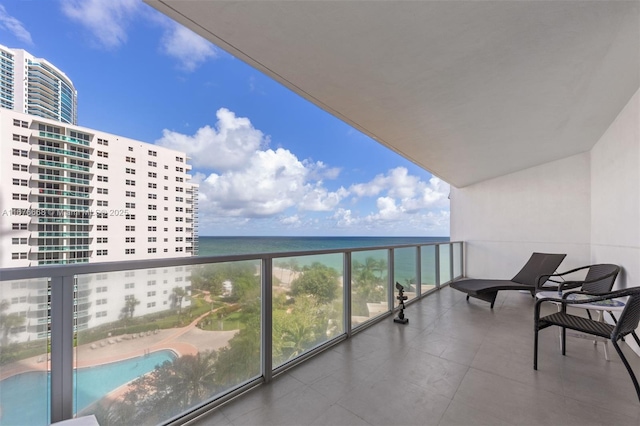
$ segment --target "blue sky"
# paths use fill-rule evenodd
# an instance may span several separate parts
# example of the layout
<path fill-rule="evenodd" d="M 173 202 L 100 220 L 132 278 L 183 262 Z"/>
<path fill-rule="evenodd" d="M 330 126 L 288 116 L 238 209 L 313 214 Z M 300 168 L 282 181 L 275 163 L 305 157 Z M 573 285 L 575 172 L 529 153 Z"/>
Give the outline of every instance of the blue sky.
<path fill-rule="evenodd" d="M 35 56 L 47 59 L 68 75 L 77 89 L 79 102 L 78 125 L 185 151 L 192 157 L 194 181 L 200 183 L 200 235 L 222 235 L 449 236 L 449 185 L 317 107 L 138 0 L 0 1 L 0 45 L 25 49 Z"/>

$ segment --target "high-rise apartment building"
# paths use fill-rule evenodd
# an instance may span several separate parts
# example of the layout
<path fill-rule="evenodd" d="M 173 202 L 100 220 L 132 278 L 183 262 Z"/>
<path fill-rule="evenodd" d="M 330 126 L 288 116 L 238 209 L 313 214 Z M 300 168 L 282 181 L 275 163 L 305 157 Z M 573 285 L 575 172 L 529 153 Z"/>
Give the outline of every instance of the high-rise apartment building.
<path fill-rule="evenodd" d="M 68 125 L 0 108 L 0 176 L 3 187 L 0 196 L 0 267 L 20 267 L 51 264 L 116 261 L 188 256 L 197 252 L 197 185 L 190 183 L 189 166 L 185 153 L 91 129 Z"/>
<path fill-rule="evenodd" d="M 185 153 L 92 129 L 80 127 L 0 108 L 0 257 L 0 268 L 24 267 L 41 265 L 120 261 L 190 256 L 197 254 L 198 224 L 198 185 L 190 182 L 190 167 Z M 78 330 L 117 320 L 127 299 L 135 298 L 146 302 L 137 309 L 136 316 L 165 310 L 173 302 L 172 293 L 175 286 L 190 291 L 190 273 L 187 267 L 136 271 L 78 277 L 76 301 L 78 308 L 76 324 Z M 48 299 L 47 282 L 25 280 L 12 283 L 9 312 L 23 314 L 28 321 L 11 333 L 18 342 L 44 338 L 49 334 Z M 102 279 L 105 284 L 97 286 Z"/>
<path fill-rule="evenodd" d="M 0 106 L 17 111 L 70 124 L 77 124 L 77 93 L 71 80 L 60 70 L 54 65 L 45 59 L 35 57 L 25 50 L 19 49 L 13 49 L 0 45 Z"/>

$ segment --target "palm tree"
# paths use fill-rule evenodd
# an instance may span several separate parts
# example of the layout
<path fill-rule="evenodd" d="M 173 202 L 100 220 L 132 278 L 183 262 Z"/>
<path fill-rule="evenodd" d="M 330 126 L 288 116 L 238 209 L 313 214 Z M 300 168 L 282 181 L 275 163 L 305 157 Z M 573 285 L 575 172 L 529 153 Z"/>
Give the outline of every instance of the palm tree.
<path fill-rule="evenodd" d="M 177 306 L 179 315 L 181 312 L 181 305 L 183 300 L 187 295 L 187 293 L 184 288 L 177 286 L 173 288 L 173 297 L 174 295 L 175 305 Z"/>
<path fill-rule="evenodd" d="M 10 306 L 10 303 L 6 300 L 2 300 L 0 303 L 0 329 L 2 333 L 0 342 L 0 346 L 5 347 L 9 344 L 9 334 L 17 327 L 21 326 L 24 322 L 25 318 L 20 316 L 16 313 L 6 313 Z"/>

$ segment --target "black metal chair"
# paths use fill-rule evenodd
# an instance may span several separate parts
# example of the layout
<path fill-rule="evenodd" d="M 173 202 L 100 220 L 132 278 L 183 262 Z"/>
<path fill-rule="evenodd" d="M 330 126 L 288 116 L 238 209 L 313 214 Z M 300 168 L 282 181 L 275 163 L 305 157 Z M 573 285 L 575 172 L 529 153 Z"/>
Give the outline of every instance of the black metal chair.
<path fill-rule="evenodd" d="M 560 292 L 566 289 L 581 287 L 581 290 L 597 294 L 604 293 L 611 291 L 616 278 L 620 271 L 620 266 L 613 264 L 597 264 L 580 267 L 560 273 L 542 275 L 537 278 L 536 287 L 536 291 L 555 290 Z M 584 280 L 577 280 L 565 281 L 562 277 L 585 269 L 589 269 Z M 549 286 L 549 282 L 556 284 Z"/>
<path fill-rule="evenodd" d="M 632 368 L 618 345 L 618 340 L 629 334 L 633 334 L 636 339 L 635 330 L 638 326 L 640 321 L 640 287 L 636 287 L 599 294 L 583 291 L 566 293 L 560 298 L 544 298 L 537 301 L 534 310 L 534 370 L 537 370 L 538 340 L 538 331 L 553 325 L 562 327 L 562 355 L 566 355 L 566 328 L 586 334 L 602 337 L 611 341 L 632 379 L 639 400 L 640 402 L 640 387 Z M 566 313 L 567 306 L 605 301 L 628 296 L 628 301 L 615 325 Z M 558 303 L 562 305 L 560 311 L 540 318 L 540 306 L 546 302 Z M 581 295 L 593 296 L 582 299 L 569 300 L 570 295 Z"/>

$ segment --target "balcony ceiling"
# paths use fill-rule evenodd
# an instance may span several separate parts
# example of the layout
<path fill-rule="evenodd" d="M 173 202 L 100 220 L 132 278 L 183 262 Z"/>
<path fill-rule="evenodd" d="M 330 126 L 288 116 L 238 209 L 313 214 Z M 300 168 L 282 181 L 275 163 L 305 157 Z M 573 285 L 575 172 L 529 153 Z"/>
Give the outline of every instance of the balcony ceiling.
<path fill-rule="evenodd" d="M 263 72 L 310 101 L 455 186 L 460 187 L 590 150 L 640 85 L 640 3 L 636 1 L 312 1 L 223 1 L 147 0 L 147 3 Z"/>

